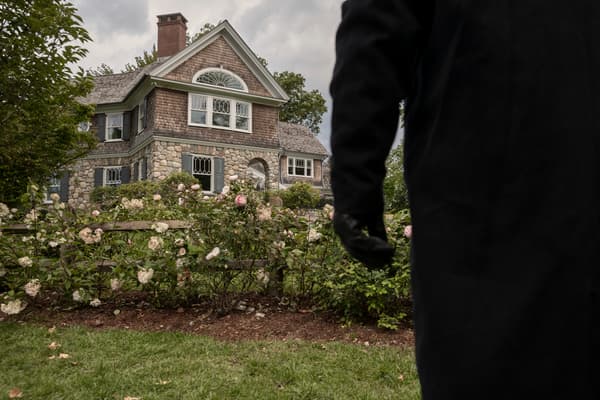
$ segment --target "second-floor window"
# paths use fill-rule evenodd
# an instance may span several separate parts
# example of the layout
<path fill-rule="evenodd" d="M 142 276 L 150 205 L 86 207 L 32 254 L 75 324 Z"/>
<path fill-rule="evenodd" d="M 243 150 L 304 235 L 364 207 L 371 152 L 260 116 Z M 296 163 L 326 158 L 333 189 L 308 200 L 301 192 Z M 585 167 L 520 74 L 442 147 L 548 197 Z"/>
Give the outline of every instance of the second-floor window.
<path fill-rule="evenodd" d="M 106 119 L 106 141 L 117 140 L 123 140 L 123 114 L 121 113 L 119 114 L 107 114 Z"/>
<path fill-rule="evenodd" d="M 138 133 L 142 132 L 145 129 L 146 125 L 146 99 L 145 99 L 139 104 L 138 111 L 138 121 L 137 123 Z"/>
<path fill-rule="evenodd" d="M 189 125 L 198 126 L 207 126 L 225 129 L 249 132 L 251 129 L 251 104 L 247 102 L 231 99 L 213 96 L 194 94 L 189 94 L 189 114 L 188 121 Z"/>

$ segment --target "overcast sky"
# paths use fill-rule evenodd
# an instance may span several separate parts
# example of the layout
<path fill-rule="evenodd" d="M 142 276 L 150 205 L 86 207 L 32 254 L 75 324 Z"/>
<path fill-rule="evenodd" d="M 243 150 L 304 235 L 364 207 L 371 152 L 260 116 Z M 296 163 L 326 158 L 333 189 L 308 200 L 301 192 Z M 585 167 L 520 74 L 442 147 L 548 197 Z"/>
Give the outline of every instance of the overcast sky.
<path fill-rule="evenodd" d="M 97 67 L 104 62 L 118 72 L 129 62 L 156 43 L 156 15 L 180 12 L 188 19 L 188 33 L 197 33 L 206 22 L 214 24 L 227 19 L 255 53 L 267 60 L 270 72 L 289 70 L 300 73 L 306 78 L 306 89 L 318 89 L 326 99 L 329 111 L 331 104 L 328 88 L 334 62 L 334 35 L 340 20 L 342 0 L 107 0 L 74 0 L 76 6 L 93 41 L 85 46 L 89 49 L 88 57 L 80 64 L 85 69 Z M 324 117 L 319 138 L 329 149 L 330 117 L 328 112 Z"/>

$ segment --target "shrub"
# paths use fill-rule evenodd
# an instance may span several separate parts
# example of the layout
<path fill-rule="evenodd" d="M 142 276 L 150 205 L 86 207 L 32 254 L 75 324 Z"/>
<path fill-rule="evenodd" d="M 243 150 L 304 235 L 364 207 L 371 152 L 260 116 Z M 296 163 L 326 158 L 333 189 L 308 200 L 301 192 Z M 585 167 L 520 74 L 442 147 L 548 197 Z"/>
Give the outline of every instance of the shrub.
<path fill-rule="evenodd" d="M 282 198 L 284 206 L 291 209 L 308 208 L 315 208 L 319 202 L 320 198 L 319 191 L 312 186 L 311 184 L 303 182 L 296 182 L 286 189 L 279 192 L 279 196 Z"/>

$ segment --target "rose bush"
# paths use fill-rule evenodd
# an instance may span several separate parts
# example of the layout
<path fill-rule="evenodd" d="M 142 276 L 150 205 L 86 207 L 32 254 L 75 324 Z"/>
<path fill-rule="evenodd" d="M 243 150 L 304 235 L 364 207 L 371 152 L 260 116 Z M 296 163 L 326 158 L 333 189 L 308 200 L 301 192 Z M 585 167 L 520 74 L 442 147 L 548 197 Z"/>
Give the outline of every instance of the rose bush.
<path fill-rule="evenodd" d="M 19 211 L 0 205 L 0 225 L 5 226 L 24 222 L 30 230 L 24 233 L 0 233 L 0 302 L 3 312 L 14 314 L 22 311 L 28 304 L 42 299 L 98 307 L 117 294 L 134 291 L 143 292 L 157 305 L 178 306 L 209 300 L 217 308 L 226 311 L 231 308 L 233 297 L 242 293 L 267 291 L 279 295 L 285 304 L 296 305 L 302 302 L 337 311 L 347 319 L 367 317 L 377 319 L 382 327 L 394 328 L 405 315 L 409 306 L 408 236 L 405 228 L 410 224 L 407 210 L 387 217 L 390 241 L 396 246 L 397 254 L 392 265 L 381 271 L 370 271 L 347 255 L 333 231 L 332 224 L 333 209 L 329 204 L 321 210 L 304 210 L 276 207 L 265 202 L 266 194 L 254 191 L 252 184 L 231 176 L 222 194 L 212 195 L 203 192 L 191 181 L 169 179 L 167 183 L 135 183 L 135 188 L 122 187 L 120 193 L 142 193 L 144 197 L 103 198 L 85 210 L 71 210 L 56 195 L 48 206 L 33 201 L 30 208 Z M 112 222 L 142 220 L 151 222 L 148 230 L 114 231 L 108 228 Z M 173 229 L 167 222 L 174 219 L 188 222 L 185 228 Z M 171 189 L 155 192 L 167 184 Z"/>

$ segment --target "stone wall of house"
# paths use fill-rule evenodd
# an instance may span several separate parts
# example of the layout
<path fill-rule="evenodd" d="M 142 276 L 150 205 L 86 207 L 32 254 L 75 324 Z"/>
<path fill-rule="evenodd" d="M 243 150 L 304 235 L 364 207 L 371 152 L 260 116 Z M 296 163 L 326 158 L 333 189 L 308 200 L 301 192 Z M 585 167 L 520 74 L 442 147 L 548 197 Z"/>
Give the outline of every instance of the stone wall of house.
<path fill-rule="evenodd" d="M 241 178 L 246 177 L 247 168 L 251 160 L 259 159 L 263 161 L 267 170 L 267 179 L 266 186 L 271 189 L 278 188 L 279 177 L 278 162 L 278 152 L 274 151 L 253 149 L 243 149 L 213 146 L 208 146 L 193 144 L 186 144 L 161 141 L 155 141 L 152 145 L 152 161 L 149 160 L 149 179 L 156 180 L 160 180 L 164 179 L 174 172 L 180 172 L 182 169 L 182 154 L 187 153 L 208 156 L 215 156 L 225 158 L 225 176 L 237 175 Z"/>
<path fill-rule="evenodd" d="M 234 73 L 244 80 L 249 89 L 249 93 L 267 96 L 271 96 L 267 90 L 254 75 L 222 36 L 219 36 L 216 40 L 201 51 L 194 55 L 184 63 L 168 74 L 166 79 L 179 80 L 177 81 L 191 82 L 194 75 L 199 71 L 206 68 L 219 68 L 221 67 Z"/>
<path fill-rule="evenodd" d="M 94 174 L 95 168 L 111 166 L 124 166 L 130 163 L 129 157 L 117 158 L 93 159 L 79 159 L 69 170 L 69 198 L 68 202 L 70 206 L 82 208 L 90 204 L 90 194 L 94 188 Z"/>
<path fill-rule="evenodd" d="M 223 129 L 193 126 L 188 126 L 188 93 L 184 92 L 166 89 L 155 89 L 156 109 L 153 115 L 153 125 L 155 133 L 176 137 L 223 143 L 261 147 L 279 148 L 279 142 L 277 134 L 278 108 L 254 104 L 252 106 L 252 132 L 248 133 Z"/>

